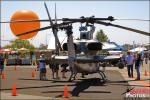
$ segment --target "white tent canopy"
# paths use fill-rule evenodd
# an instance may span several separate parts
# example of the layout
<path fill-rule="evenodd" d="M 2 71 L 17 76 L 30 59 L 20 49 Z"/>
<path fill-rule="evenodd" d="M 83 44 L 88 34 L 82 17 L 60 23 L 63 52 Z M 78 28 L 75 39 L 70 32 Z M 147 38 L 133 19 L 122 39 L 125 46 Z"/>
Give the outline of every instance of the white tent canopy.
<path fill-rule="evenodd" d="M 116 50 L 121 50 L 123 48 L 114 42 L 104 42 L 103 45 L 102 49 L 107 50 L 115 49 Z"/>
<path fill-rule="evenodd" d="M 54 36 L 52 36 L 49 41 L 48 48 L 46 49 L 54 50 L 55 48 L 55 40 Z M 59 42 L 60 40 L 61 45 L 66 42 L 67 42 L 67 38 L 63 37 L 59 37 Z M 63 43 L 62 44 L 62 42 L 63 42 Z"/>
<path fill-rule="evenodd" d="M 18 49 L 18 51 L 28 51 L 30 49 L 27 49 L 23 47 L 23 48 Z"/>
<path fill-rule="evenodd" d="M 54 38 L 50 38 L 49 43 L 47 49 L 49 49 L 54 50 L 55 48 L 55 39 Z"/>
<path fill-rule="evenodd" d="M 7 53 L 12 52 L 12 50 L 10 49 L 1 49 L 0 52 Z"/>
<path fill-rule="evenodd" d="M 116 45 L 105 42 L 104 44 L 103 42 L 103 49 L 104 49 L 116 48 Z"/>
<path fill-rule="evenodd" d="M 148 50 L 144 47 L 136 47 L 136 48 L 129 50 L 132 52 L 140 52 L 146 50 Z"/>

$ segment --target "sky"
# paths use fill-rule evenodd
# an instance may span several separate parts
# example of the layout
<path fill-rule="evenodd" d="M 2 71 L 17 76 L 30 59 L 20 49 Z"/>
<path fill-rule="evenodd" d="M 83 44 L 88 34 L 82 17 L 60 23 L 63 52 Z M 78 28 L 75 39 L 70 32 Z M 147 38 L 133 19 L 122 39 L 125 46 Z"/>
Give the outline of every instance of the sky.
<path fill-rule="evenodd" d="M 79 18 L 82 16 L 89 17 L 93 15 L 96 17 L 101 18 L 107 18 L 108 16 L 112 16 L 116 19 L 145 19 L 149 20 L 149 1 L 45 1 L 47 5 L 52 18 L 54 18 L 55 6 L 55 2 L 57 6 L 57 17 L 60 18 Z M 30 10 L 34 12 L 38 15 L 40 19 L 48 19 L 48 18 L 44 5 L 44 1 L 1 1 L 1 21 L 10 21 L 10 19 L 13 14 L 14 13 L 19 10 Z M 137 44 L 144 44 L 149 43 L 149 37 L 147 36 L 121 29 L 109 26 L 107 26 L 99 25 L 95 24 L 96 28 L 95 34 L 98 30 L 103 29 L 104 33 L 107 35 L 110 40 L 119 44 L 122 45 L 126 43 L 131 44 L 133 43 L 133 41 Z M 41 43 L 46 44 L 48 44 L 53 38 L 52 30 L 43 30 L 45 31 L 40 31 L 36 36 L 28 40 L 36 47 L 38 47 Z M 144 31 L 149 32 L 149 22 L 139 21 L 133 21 L 117 20 L 111 23 L 126 26 Z M 9 24 L 5 24 L 1 24 L 1 36 L 2 40 L 13 40 L 17 38 L 11 32 Z M 78 23 L 73 25 L 73 35 L 76 39 L 80 34 L 79 30 L 80 24 Z M 66 37 L 65 32 L 61 31 L 59 31 L 58 36 L 61 38 Z M 45 22 L 41 23 L 41 27 L 43 27 L 49 25 L 49 23 L 48 22 Z M 2 41 L 1 44 L 3 46 L 9 43 L 8 41 Z"/>

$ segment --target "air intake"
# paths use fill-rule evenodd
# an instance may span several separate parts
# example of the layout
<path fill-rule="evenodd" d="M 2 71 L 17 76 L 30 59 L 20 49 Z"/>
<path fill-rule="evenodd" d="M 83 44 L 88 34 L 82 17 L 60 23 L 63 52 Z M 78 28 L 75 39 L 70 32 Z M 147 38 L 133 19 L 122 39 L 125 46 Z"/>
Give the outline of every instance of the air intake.
<path fill-rule="evenodd" d="M 68 48 L 67 43 L 64 43 L 63 45 L 63 49 L 64 51 L 68 51 Z M 74 43 L 75 50 L 77 50 L 77 45 Z"/>
<path fill-rule="evenodd" d="M 88 43 L 87 46 L 88 50 L 102 50 L 102 43 L 98 42 L 91 42 L 93 43 Z"/>

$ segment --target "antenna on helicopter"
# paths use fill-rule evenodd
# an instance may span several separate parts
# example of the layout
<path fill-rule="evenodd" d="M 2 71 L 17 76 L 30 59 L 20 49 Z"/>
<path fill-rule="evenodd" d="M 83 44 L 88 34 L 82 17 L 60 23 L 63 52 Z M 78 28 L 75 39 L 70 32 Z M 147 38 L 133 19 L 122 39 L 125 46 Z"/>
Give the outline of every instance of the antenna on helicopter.
<path fill-rule="evenodd" d="M 57 40 L 55 38 L 55 48 L 56 50 L 55 51 L 56 55 L 59 55 L 59 48 Z M 56 2 L 55 4 L 55 26 L 57 23 L 57 19 L 56 6 Z M 58 30 L 56 27 L 55 29 L 56 35 L 58 31 Z M 61 49 L 61 44 L 60 47 Z"/>

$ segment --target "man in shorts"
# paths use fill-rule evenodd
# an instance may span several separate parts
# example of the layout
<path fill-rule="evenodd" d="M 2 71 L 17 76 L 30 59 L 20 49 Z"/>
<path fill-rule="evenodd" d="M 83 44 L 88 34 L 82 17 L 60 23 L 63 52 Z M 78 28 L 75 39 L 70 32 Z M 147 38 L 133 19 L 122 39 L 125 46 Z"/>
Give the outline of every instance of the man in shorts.
<path fill-rule="evenodd" d="M 39 65 L 37 66 L 39 66 L 40 76 L 40 80 L 47 80 L 46 75 L 46 59 L 44 58 L 44 54 L 41 54 L 40 57 L 39 61 Z"/>

